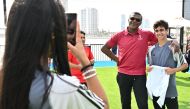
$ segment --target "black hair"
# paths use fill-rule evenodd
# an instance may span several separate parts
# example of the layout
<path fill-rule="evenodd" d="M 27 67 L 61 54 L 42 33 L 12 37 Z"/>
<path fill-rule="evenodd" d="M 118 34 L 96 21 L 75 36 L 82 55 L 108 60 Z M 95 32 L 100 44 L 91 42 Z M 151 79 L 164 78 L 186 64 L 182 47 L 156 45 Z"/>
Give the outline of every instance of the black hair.
<path fill-rule="evenodd" d="M 132 12 L 130 15 L 130 17 L 136 15 L 142 16 L 141 17 L 141 22 L 143 18 L 141 13 L 139 12 Z"/>
<path fill-rule="evenodd" d="M 164 27 L 167 31 L 169 28 L 168 22 L 167 22 L 164 20 L 159 20 L 155 22 L 153 26 L 153 29 L 155 29 L 159 27 L 159 26 Z"/>
<path fill-rule="evenodd" d="M 81 31 L 79 32 L 85 36 L 86 33 L 83 31 Z"/>
<path fill-rule="evenodd" d="M 34 78 L 35 72 L 37 69 L 47 74 L 47 69 L 44 69 L 43 63 L 44 64 L 48 56 L 48 52 L 52 52 L 52 56 L 55 61 L 56 67 L 55 69 L 56 73 L 65 74 L 70 75 L 67 52 L 66 29 L 66 23 L 64 9 L 59 1 L 60 0 L 15 0 L 11 8 L 7 24 L 6 35 L 5 50 L 3 60 L 3 80 L 1 98 L 0 105 L 0 109 L 29 109 L 29 94 L 31 85 Z M 45 92 L 44 97 L 46 93 Z"/>

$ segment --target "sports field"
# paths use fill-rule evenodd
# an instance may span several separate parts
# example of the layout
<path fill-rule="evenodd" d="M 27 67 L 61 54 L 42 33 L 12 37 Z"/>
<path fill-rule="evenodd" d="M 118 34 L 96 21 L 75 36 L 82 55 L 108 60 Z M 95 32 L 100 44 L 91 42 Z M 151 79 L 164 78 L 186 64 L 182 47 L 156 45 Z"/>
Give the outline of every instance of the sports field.
<path fill-rule="evenodd" d="M 97 69 L 98 76 L 104 88 L 109 100 L 110 108 L 111 109 L 121 109 L 120 98 L 119 91 L 116 80 L 117 70 L 115 66 L 105 67 L 107 66 L 99 66 L 95 68 Z M 184 73 L 178 72 L 176 76 L 176 78 L 178 93 L 179 109 L 190 109 L 190 73 Z M 132 109 L 138 109 L 136 103 L 135 98 L 132 92 Z M 152 102 L 150 98 L 149 99 L 149 109 L 153 109 Z"/>

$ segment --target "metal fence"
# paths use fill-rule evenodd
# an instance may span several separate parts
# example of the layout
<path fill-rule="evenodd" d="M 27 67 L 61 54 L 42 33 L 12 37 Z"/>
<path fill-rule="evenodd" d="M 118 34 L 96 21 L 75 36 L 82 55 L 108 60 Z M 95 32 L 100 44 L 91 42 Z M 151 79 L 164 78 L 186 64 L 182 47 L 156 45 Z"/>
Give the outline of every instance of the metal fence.
<path fill-rule="evenodd" d="M 4 45 L 0 45 L 0 68 L 2 63 L 4 50 Z"/>
<path fill-rule="evenodd" d="M 101 52 L 101 46 L 102 48 L 103 44 L 90 44 L 91 50 L 94 56 L 95 61 L 110 61 L 111 59 L 106 56 L 106 55 Z M 0 60 L 2 58 L 4 51 L 4 45 L 0 45 Z"/>
<path fill-rule="evenodd" d="M 106 55 L 101 52 L 101 46 L 102 48 L 103 44 L 90 44 L 92 53 L 93 53 L 95 61 L 110 61 L 111 59 L 106 56 Z"/>
<path fill-rule="evenodd" d="M 2 53 L 4 52 L 4 45 L 0 45 L 0 56 L 1 54 Z"/>

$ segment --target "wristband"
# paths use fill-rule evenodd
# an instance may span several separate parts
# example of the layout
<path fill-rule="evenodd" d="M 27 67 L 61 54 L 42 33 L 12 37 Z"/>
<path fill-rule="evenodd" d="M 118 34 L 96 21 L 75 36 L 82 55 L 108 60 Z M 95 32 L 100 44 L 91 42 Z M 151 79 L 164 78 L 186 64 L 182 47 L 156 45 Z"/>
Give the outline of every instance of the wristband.
<path fill-rule="evenodd" d="M 96 76 L 96 73 L 94 73 L 85 77 L 83 78 L 86 80 L 95 76 Z"/>
<path fill-rule="evenodd" d="M 90 64 L 85 66 L 81 69 L 81 72 L 85 71 L 87 68 L 93 66 L 90 62 Z"/>
<path fill-rule="evenodd" d="M 85 76 L 89 73 L 94 72 L 97 70 L 95 69 L 92 69 L 88 70 L 82 73 L 84 74 L 81 75 Z"/>

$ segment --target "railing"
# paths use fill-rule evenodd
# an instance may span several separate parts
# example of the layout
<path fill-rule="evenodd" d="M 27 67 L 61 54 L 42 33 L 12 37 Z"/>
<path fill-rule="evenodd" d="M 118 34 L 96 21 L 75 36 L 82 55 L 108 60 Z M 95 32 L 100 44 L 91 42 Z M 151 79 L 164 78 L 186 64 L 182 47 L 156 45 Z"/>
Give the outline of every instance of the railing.
<path fill-rule="evenodd" d="M 0 45 L 0 68 L 2 63 L 4 50 L 4 45 Z"/>
<path fill-rule="evenodd" d="M 95 61 L 110 61 L 111 59 L 106 56 L 106 55 L 101 52 L 101 46 L 102 48 L 103 44 L 90 44 L 92 53 L 93 53 Z"/>
<path fill-rule="evenodd" d="M 93 53 L 95 61 L 110 61 L 111 59 L 106 56 L 106 55 L 101 52 L 101 46 L 102 48 L 103 44 L 90 44 L 92 53 Z M 0 57 L 2 57 L 4 50 L 4 45 L 0 45 Z"/>
<path fill-rule="evenodd" d="M 0 53 L 3 53 L 4 51 L 4 45 L 0 45 Z"/>

